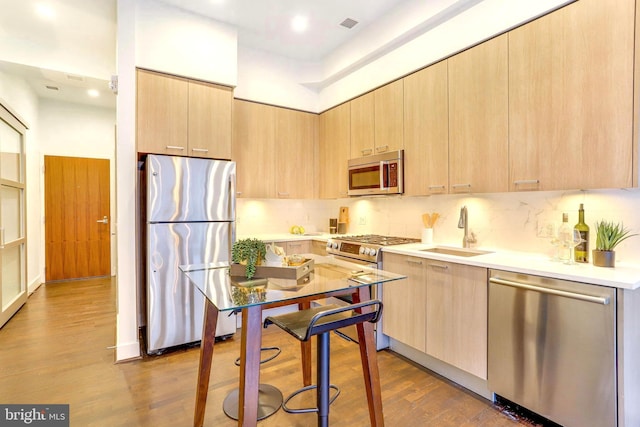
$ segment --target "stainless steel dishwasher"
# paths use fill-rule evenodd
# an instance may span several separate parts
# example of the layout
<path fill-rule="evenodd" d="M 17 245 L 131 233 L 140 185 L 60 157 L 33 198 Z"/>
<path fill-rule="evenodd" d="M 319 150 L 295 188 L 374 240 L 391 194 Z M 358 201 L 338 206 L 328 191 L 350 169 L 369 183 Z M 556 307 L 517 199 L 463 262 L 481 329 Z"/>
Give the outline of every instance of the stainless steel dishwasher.
<path fill-rule="evenodd" d="M 600 427 L 617 426 L 616 375 L 616 346 L 615 289 L 606 287 L 496 270 L 491 270 L 489 282 L 488 357 L 488 387 L 494 393 L 566 427 Z"/>

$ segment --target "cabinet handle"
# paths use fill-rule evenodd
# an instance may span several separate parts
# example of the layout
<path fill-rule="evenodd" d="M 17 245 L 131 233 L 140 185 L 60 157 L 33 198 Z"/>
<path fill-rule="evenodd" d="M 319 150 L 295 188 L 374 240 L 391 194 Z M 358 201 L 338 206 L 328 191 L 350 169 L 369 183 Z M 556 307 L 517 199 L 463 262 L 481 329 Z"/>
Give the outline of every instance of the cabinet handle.
<path fill-rule="evenodd" d="M 445 270 L 448 270 L 449 266 L 448 265 L 438 264 L 429 264 L 429 267 Z"/>
<path fill-rule="evenodd" d="M 176 146 L 168 145 L 167 144 L 166 149 L 173 150 L 184 150 L 184 147 L 180 146 Z"/>
<path fill-rule="evenodd" d="M 279 192 L 277 193 L 279 197 L 289 197 L 289 192 Z"/>
<path fill-rule="evenodd" d="M 192 151 L 195 152 L 199 152 L 208 153 L 209 150 L 208 149 L 198 148 L 192 148 Z"/>
<path fill-rule="evenodd" d="M 446 187 L 444 186 L 446 185 L 430 185 L 429 187 L 428 185 L 428 190 L 433 191 L 438 190 L 440 190 L 444 191 Z"/>
<path fill-rule="evenodd" d="M 381 153 L 379 152 L 384 152 L 388 151 L 389 147 L 388 145 L 383 145 L 385 146 L 376 147 L 376 152 Z"/>
<path fill-rule="evenodd" d="M 236 194 L 237 195 L 239 196 L 243 194 L 241 191 L 237 191 Z"/>
<path fill-rule="evenodd" d="M 454 184 L 453 183 L 452 188 L 454 191 L 460 189 L 467 189 L 467 191 L 470 191 L 471 187 L 471 184 L 469 183 L 465 184 Z"/>
<path fill-rule="evenodd" d="M 4 249 L 5 245 L 5 229 L 4 227 L 0 227 L 0 249 Z"/>
<path fill-rule="evenodd" d="M 372 154 L 373 150 L 371 149 L 363 149 L 365 150 L 361 150 L 361 152 L 363 156 L 370 155 Z"/>
<path fill-rule="evenodd" d="M 408 259 L 407 257 L 406 262 L 412 264 L 421 265 L 424 263 L 420 260 L 417 260 L 409 258 Z"/>
<path fill-rule="evenodd" d="M 528 180 L 518 180 L 514 181 L 514 185 L 516 186 L 520 185 L 524 185 L 539 184 L 540 181 L 537 179 L 532 179 Z"/>

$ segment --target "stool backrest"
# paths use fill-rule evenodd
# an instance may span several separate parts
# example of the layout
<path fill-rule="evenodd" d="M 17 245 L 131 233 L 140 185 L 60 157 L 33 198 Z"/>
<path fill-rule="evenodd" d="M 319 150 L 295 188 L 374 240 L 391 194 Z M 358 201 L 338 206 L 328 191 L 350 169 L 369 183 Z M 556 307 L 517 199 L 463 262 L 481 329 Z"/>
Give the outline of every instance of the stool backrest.
<path fill-rule="evenodd" d="M 305 340 L 307 340 L 312 336 L 321 334 L 326 332 L 361 323 L 368 322 L 375 323 L 379 320 L 382 313 L 383 305 L 381 301 L 377 300 L 371 300 L 363 302 L 320 312 L 313 316 L 310 321 L 307 328 Z M 363 312 L 362 309 L 368 309 Z"/>

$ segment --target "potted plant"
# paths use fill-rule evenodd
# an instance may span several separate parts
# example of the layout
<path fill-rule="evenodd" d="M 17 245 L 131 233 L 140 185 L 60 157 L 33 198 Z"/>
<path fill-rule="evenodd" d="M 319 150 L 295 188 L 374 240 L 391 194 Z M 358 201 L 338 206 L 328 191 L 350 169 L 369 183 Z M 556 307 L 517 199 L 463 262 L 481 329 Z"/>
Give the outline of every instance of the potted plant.
<path fill-rule="evenodd" d="M 596 247 L 593 251 L 593 264 L 597 266 L 606 267 L 615 267 L 615 247 L 623 241 L 630 237 L 637 235 L 638 234 L 630 234 L 630 230 L 624 227 L 622 224 L 618 223 L 604 221 L 596 222 Z"/>
<path fill-rule="evenodd" d="M 266 254 L 266 246 L 264 242 L 258 239 L 252 238 L 242 239 L 235 242 L 232 247 L 232 262 L 241 264 L 246 266 L 245 275 L 249 280 L 254 276 L 256 269 L 256 265 L 260 265 Z"/>

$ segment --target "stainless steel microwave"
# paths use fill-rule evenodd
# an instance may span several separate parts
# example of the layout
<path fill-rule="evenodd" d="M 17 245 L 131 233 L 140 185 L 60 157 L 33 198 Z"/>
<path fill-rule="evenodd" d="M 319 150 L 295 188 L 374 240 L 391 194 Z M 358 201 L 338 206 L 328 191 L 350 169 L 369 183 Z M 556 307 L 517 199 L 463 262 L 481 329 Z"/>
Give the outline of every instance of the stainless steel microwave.
<path fill-rule="evenodd" d="M 352 159 L 348 161 L 348 196 L 374 195 L 393 194 L 402 194 L 404 190 L 404 177 L 403 173 L 404 153 L 403 149 L 379 154 Z"/>

